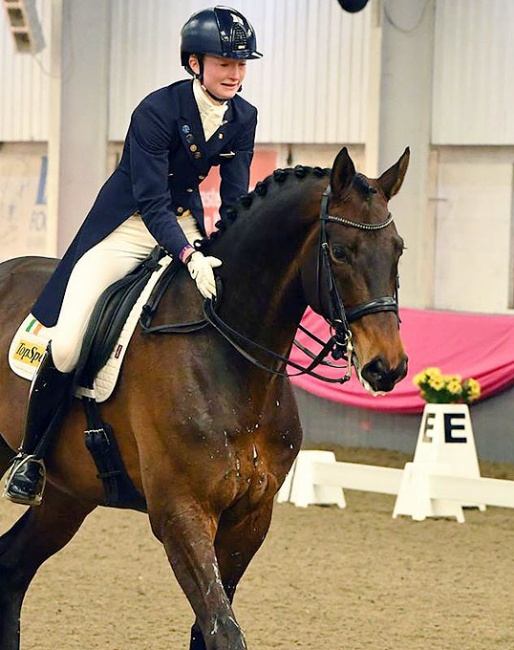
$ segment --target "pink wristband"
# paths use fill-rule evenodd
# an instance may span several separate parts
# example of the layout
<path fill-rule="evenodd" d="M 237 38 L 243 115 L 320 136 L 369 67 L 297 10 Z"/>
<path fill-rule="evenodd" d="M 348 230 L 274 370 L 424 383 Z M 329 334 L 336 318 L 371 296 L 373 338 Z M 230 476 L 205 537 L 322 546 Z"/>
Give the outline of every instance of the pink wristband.
<path fill-rule="evenodd" d="M 187 244 L 180 252 L 179 255 L 179 259 L 180 259 L 182 263 L 187 264 L 191 256 L 195 251 L 195 250 L 191 245 Z"/>

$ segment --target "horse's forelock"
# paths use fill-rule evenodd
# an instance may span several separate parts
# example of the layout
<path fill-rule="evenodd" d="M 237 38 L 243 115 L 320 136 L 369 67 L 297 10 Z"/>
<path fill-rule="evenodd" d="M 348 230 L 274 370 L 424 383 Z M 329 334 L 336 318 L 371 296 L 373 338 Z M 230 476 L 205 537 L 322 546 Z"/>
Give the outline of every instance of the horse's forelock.
<path fill-rule="evenodd" d="M 360 173 L 356 173 L 354 177 L 352 182 L 352 186 L 365 198 L 369 197 L 377 192 L 375 188 L 371 186 L 367 177 Z"/>

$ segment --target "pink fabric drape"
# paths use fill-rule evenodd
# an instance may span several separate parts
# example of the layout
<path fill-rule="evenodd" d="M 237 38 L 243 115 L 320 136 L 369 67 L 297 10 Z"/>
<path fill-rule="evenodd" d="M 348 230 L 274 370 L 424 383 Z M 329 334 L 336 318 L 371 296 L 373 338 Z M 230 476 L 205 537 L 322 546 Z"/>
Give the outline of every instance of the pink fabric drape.
<path fill-rule="evenodd" d="M 417 413 L 423 410 L 424 402 L 419 395 L 419 390 L 412 382 L 412 378 L 424 368 L 436 366 L 445 374 L 460 374 L 464 378 L 472 377 L 480 381 L 483 399 L 509 387 L 514 383 L 514 317 L 507 315 L 489 315 L 455 312 L 419 310 L 403 308 L 400 312 L 401 318 L 401 335 L 409 360 L 408 376 L 387 395 L 374 397 L 366 392 L 355 377 L 355 370 L 350 381 L 343 385 L 325 383 L 307 376 L 300 376 L 292 378 L 294 384 L 311 393 L 322 398 L 364 408 L 399 413 Z M 327 340 L 329 333 L 326 321 L 308 309 L 301 324 L 323 340 Z M 293 361 L 306 365 L 310 361 L 295 345 L 290 356 Z M 317 352 L 320 348 L 299 330 L 296 338 L 300 343 Z M 327 367 L 322 372 L 331 378 L 340 374 Z"/>

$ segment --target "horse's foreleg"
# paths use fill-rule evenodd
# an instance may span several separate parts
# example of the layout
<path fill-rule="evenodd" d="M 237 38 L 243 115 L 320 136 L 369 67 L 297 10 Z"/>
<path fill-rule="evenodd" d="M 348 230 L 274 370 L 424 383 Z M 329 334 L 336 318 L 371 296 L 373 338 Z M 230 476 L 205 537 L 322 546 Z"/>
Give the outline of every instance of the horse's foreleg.
<path fill-rule="evenodd" d="M 232 604 L 237 585 L 266 536 L 270 525 L 273 506 L 273 500 L 260 503 L 257 507 L 243 514 L 230 511 L 224 514 L 220 520 L 215 540 L 215 551 L 218 562 L 223 588 Z M 191 632 L 190 650 L 205 650 L 206 646 L 203 641 L 198 622 L 194 623 Z"/>
<path fill-rule="evenodd" d="M 13 564 L 4 558 L 7 552 L 15 543 L 16 539 L 26 525 L 30 514 L 30 510 L 23 515 L 9 531 L 0 537 L 0 646 L 6 650 L 18 650 L 20 633 L 19 622 L 19 616 L 26 587 L 19 585 L 17 589 L 12 578 Z"/>
<path fill-rule="evenodd" d="M 87 507 L 68 496 L 57 491 L 48 483 L 41 506 L 29 508 L 10 530 L 0 537 L 0 649 L 5 650 L 20 650 L 20 613 L 24 597 L 32 579 L 43 562 L 62 548 L 71 540 L 85 518 L 95 506 Z"/>
<path fill-rule="evenodd" d="M 268 532 L 271 520 L 273 505 L 273 499 L 268 499 L 249 509 L 242 517 L 239 513 L 226 512 L 221 518 L 215 542 L 215 548 L 220 568 L 223 584 L 226 592 L 232 602 L 237 585 L 254 556 L 262 544 Z"/>
<path fill-rule="evenodd" d="M 214 546 L 217 527 L 216 519 L 195 502 L 183 503 L 179 506 L 157 514 L 150 509 L 150 519 L 154 533 L 163 543 L 171 565 L 177 579 L 196 615 L 196 635 L 190 650 L 247 650 L 247 646 L 242 632 L 235 619 L 231 604 L 223 585 Z"/>
<path fill-rule="evenodd" d="M 4 441 L 0 435 L 0 477 L 4 475 L 15 453 L 12 449 L 10 449 Z"/>

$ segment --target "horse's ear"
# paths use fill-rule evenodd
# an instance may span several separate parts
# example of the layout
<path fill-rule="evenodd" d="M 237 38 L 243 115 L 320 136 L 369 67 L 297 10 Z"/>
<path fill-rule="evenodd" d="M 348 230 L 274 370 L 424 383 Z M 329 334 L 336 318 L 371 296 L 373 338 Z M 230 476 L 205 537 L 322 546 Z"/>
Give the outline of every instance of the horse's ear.
<path fill-rule="evenodd" d="M 410 149 L 407 147 L 397 163 L 382 174 L 377 180 L 387 200 L 397 194 L 401 187 L 408 167 L 410 156 Z"/>
<path fill-rule="evenodd" d="M 343 147 L 336 157 L 332 169 L 330 183 L 332 193 L 343 196 L 349 188 L 352 182 L 356 172 L 355 167 L 346 147 Z"/>

